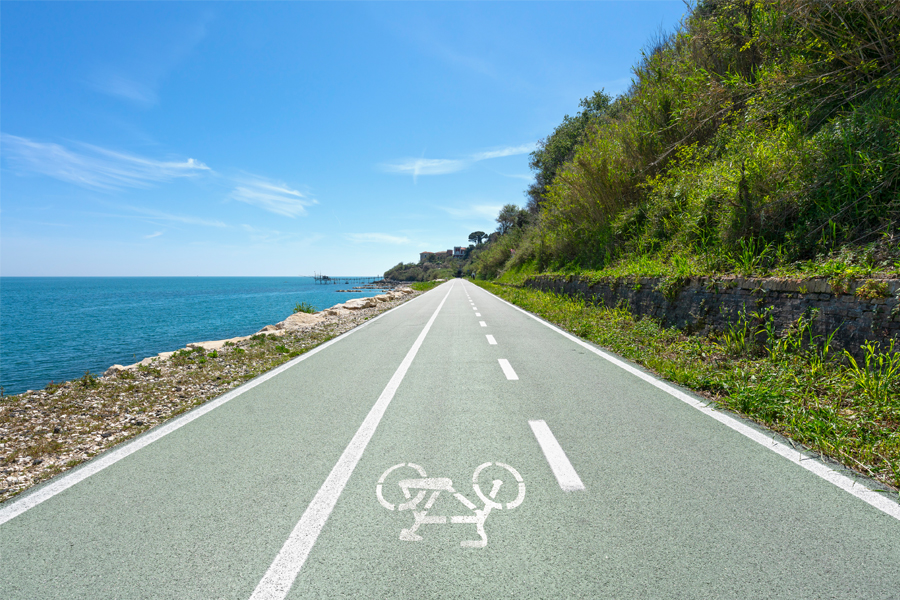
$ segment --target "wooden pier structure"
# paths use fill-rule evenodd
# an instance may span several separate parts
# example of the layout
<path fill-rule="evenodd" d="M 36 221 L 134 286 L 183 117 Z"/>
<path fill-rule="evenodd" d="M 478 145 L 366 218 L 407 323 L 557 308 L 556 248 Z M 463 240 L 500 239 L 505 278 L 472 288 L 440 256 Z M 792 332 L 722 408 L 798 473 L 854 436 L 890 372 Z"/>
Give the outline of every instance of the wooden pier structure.
<path fill-rule="evenodd" d="M 383 279 L 381 276 L 365 277 L 332 277 L 322 274 L 314 273 L 314 280 L 316 284 L 344 284 L 349 285 L 370 284 Z"/>

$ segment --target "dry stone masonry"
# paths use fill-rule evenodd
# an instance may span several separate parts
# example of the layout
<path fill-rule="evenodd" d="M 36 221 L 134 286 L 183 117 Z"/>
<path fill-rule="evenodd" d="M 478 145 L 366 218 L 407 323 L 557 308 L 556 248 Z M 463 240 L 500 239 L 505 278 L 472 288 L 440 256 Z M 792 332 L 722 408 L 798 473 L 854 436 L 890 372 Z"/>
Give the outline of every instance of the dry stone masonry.
<path fill-rule="evenodd" d="M 770 308 L 777 332 L 782 332 L 800 319 L 816 315 L 812 323 L 813 335 L 827 336 L 836 331 L 832 344 L 832 350 L 846 349 L 859 358 L 861 345 L 867 341 L 878 342 L 885 350 L 893 339 L 900 349 L 900 280 L 894 279 L 829 282 L 825 279 L 798 280 L 777 278 L 697 277 L 675 281 L 664 278 L 608 278 L 593 282 L 584 278 L 542 275 L 529 278 L 524 285 L 537 289 L 574 296 L 581 296 L 597 304 L 612 307 L 624 305 L 636 316 L 653 317 L 666 325 L 703 333 L 722 329 L 741 315 L 763 314 Z"/>

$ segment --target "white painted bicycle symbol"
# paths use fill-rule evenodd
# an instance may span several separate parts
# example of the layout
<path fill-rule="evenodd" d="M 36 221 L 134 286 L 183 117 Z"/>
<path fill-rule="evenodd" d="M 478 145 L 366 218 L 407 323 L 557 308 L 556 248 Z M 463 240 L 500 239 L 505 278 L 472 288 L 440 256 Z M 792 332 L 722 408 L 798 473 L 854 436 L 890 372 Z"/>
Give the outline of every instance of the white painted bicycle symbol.
<path fill-rule="evenodd" d="M 380 478 L 376 486 L 376 493 L 379 503 L 389 510 L 412 511 L 414 518 L 413 526 L 401 530 L 399 538 L 405 541 L 422 541 L 422 537 L 416 533 L 420 526 L 427 524 L 474 524 L 480 540 L 464 540 L 459 544 L 463 547 L 483 548 L 488 544 L 484 524 L 491 510 L 514 509 L 523 502 L 525 494 L 525 484 L 520 474 L 511 466 L 498 462 L 488 462 L 476 467 L 472 479 L 472 484 L 475 494 L 484 504 L 480 508 L 454 489 L 450 478 L 428 478 L 424 469 L 419 465 L 412 463 L 403 463 L 389 467 Z M 492 479 L 490 490 L 486 496 L 480 487 L 479 477 L 491 466 L 500 468 L 489 469 L 489 473 L 498 474 L 508 479 L 510 475 L 514 478 L 518 488 L 514 499 L 504 503 L 496 499 L 504 483 L 503 479 Z M 469 510 L 471 514 L 448 516 L 429 516 L 428 511 L 432 509 L 442 491 L 450 494 Z M 414 471 L 420 476 L 413 478 L 401 478 L 396 483 L 403 495 L 403 500 L 393 504 L 384 498 L 383 487 L 388 478 L 402 477 L 397 471 L 405 468 Z M 421 508 L 419 506 L 427 496 L 427 500 Z"/>

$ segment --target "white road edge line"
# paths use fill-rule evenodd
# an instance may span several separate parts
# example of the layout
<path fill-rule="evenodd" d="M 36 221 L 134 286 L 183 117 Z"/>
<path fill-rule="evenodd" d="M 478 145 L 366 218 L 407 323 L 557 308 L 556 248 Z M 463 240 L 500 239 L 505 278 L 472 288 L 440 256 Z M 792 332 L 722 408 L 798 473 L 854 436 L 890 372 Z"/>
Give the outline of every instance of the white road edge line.
<path fill-rule="evenodd" d="M 500 365 L 503 372 L 508 380 L 518 380 L 519 378 L 507 359 L 497 359 Z"/>
<path fill-rule="evenodd" d="M 567 492 L 586 489 L 584 485 L 562 448 L 544 420 L 529 420 L 528 422 L 561 489 Z"/>
<path fill-rule="evenodd" d="M 398 368 L 305 511 L 271 565 L 251 595 L 250 600 L 281 600 L 285 598 L 299 573 L 346 484 L 349 479 L 437 316 L 453 289 L 453 284 L 415 341 Z"/>
<path fill-rule="evenodd" d="M 488 334 L 486 337 L 489 344 L 490 345 L 497 345 L 497 343 L 495 339 L 492 335 Z"/>
<path fill-rule="evenodd" d="M 135 438 L 108 452 L 102 454 L 67 473 L 52 480 L 44 486 L 9 503 L 0 510 L 0 525 L 10 520 L 108 467 L 195 420 L 312 356 L 358 331 L 388 314 L 391 309 L 287 362 L 228 392 L 217 398 L 202 405 Z M 400 306 L 417 301 L 420 296 Z"/>
<path fill-rule="evenodd" d="M 699 400 L 644 372 L 624 362 L 563 330 L 487 291 L 482 290 L 490 295 L 604 359 L 656 387 L 728 427 L 765 447 L 788 460 L 853 495 L 886 514 L 900 520 L 900 505 L 881 494 L 832 469 L 814 457 L 805 456 L 798 451 L 787 446 L 735 419 L 710 407 Z"/>

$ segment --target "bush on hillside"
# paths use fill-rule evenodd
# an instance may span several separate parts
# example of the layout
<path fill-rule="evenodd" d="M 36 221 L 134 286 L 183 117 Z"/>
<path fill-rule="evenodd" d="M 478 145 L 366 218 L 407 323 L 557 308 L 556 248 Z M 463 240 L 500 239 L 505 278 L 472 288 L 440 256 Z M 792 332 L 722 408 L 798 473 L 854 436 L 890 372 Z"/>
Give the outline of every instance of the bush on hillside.
<path fill-rule="evenodd" d="M 634 83 L 627 93 L 589 111 L 587 105 L 575 120 L 568 117 L 531 157 L 537 183 L 526 192 L 535 213 L 532 228 L 540 233 L 505 235 L 479 252 L 479 272 L 489 276 L 538 257 L 542 266 L 598 268 L 624 261 L 676 261 L 697 270 L 765 269 L 838 255 L 877 254 L 886 257 L 879 268 L 898 269 L 897 226 L 900 221 L 900 39 L 900 4 L 886 0 L 852 0 L 829 2 L 786 0 L 764 3 L 739 0 L 701 0 L 676 33 L 655 38 L 634 70 Z"/>

